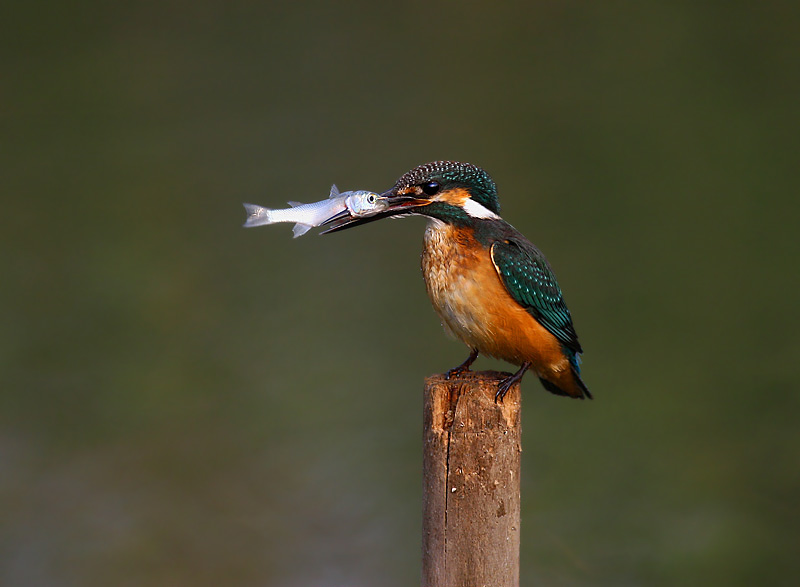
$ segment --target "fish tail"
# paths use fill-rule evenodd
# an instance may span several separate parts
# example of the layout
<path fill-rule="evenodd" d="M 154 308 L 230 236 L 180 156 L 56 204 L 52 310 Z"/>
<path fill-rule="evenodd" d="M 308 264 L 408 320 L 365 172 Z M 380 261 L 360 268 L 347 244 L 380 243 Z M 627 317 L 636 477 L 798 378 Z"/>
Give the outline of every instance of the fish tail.
<path fill-rule="evenodd" d="M 247 213 L 247 218 L 243 226 L 246 227 L 251 227 L 271 224 L 275 222 L 275 220 L 272 215 L 272 210 L 264 207 L 252 204 L 244 203 L 243 205 Z"/>

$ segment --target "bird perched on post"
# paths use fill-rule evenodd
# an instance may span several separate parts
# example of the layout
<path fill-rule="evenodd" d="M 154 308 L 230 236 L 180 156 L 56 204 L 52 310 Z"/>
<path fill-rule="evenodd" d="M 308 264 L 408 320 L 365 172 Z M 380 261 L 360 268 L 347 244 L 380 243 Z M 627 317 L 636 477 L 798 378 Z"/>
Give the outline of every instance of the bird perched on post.
<path fill-rule="evenodd" d="M 556 278 L 543 254 L 525 237 L 499 216 L 499 203 L 495 183 L 484 170 L 467 162 L 438 161 L 416 167 L 399 178 L 393 188 L 383 194 L 389 207 L 371 218 L 346 218 L 333 223 L 332 232 L 391 216 L 422 215 L 429 219 L 425 234 L 422 258 L 422 271 L 430 299 L 446 330 L 468 346 L 471 353 L 463 363 L 447 372 L 448 379 L 467 370 L 481 353 L 518 365 L 519 370 L 499 383 L 494 400 L 501 401 L 509 389 L 530 369 L 536 374 L 545 388 L 554 394 L 583 399 L 592 396 L 580 377 L 579 358 L 582 349 Z"/>

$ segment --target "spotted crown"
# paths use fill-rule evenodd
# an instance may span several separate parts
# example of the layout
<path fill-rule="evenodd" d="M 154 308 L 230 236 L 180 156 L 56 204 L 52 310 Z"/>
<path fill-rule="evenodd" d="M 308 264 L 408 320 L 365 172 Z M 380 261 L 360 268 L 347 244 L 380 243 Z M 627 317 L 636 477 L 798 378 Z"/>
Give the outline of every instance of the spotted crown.
<path fill-rule="evenodd" d="M 427 182 L 436 181 L 442 184 L 443 188 L 461 187 L 469 190 L 472 198 L 494 213 L 499 214 L 500 207 L 495 183 L 485 170 L 469 163 L 450 161 L 435 161 L 416 167 L 399 178 L 395 184 L 394 191 L 408 186 L 421 184 Z"/>

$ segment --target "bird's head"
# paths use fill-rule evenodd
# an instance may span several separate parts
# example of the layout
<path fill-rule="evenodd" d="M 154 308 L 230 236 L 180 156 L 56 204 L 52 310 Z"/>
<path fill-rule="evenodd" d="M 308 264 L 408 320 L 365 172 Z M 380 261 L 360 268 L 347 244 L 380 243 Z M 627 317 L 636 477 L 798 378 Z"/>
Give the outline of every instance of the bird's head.
<path fill-rule="evenodd" d="M 408 215 L 421 215 L 430 217 L 449 224 L 470 224 L 479 219 L 499 219 L 499 203 L 495 183 L 483 169 L 468 163 L 448 161 L 436 161 L 416 167 L 399 178 L 393 187 L 380 196 L 387 199 L 388 208 L 376 215 L 365 218 L 347 218 L 335 223 L 327 232 L 333 232 L 387 217 L 394 217 Z"/>

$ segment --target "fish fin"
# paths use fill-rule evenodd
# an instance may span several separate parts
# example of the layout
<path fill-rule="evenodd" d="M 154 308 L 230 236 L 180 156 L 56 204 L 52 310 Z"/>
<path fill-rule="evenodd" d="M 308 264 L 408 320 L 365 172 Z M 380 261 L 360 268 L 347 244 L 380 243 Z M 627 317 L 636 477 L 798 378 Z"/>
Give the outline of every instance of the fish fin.
<path fill-rule="evenodd" d="M 297 207 L 303 205 L 303 203 L 295 201 L 288 201 L 287 203 L 292 207 Z"/>
<path fill-rule="evenodd" d="M 267 225 L 272 223 L 271 214 L 270 216 L 271 209 L 252 204 L 244 203 L 243 205 L 248 215 L 243 227 L 251 227 L 263 225 Z"/>
<path fill-rule="evenodd" d="M 308 232 L 313 226 L 305 224 L 300 223 L 296 223 L 293 228 L 293 232 L 294 238 L 301 236 Z"/>
<path fill-rule="evenodd" d="M 332 184 L 330 191 L 329 198 L 332 199 L 337 197 L 341 194 L 340 193 L 336 184 Z"/>

